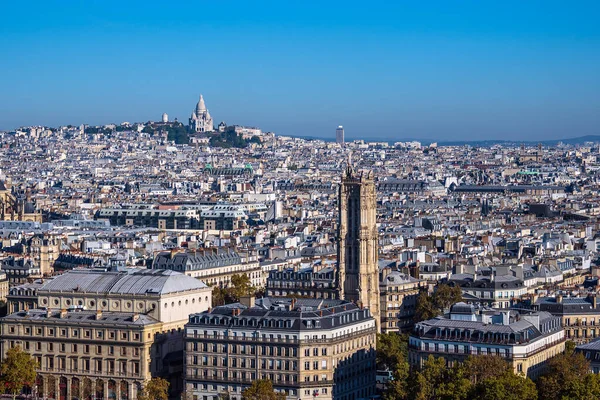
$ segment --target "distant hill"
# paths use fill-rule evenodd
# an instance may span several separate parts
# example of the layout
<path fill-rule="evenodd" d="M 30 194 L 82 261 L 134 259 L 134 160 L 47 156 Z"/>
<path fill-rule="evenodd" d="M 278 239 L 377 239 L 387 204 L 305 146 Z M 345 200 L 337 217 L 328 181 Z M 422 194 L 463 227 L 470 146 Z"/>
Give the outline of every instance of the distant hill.
<path fill-rule="evenodd" d="M 500 144 L 500 145 L 511 146 L 519 146 L 523 144 L 530 146 L 534 146 L 540 143 L 547 146 L 555 146 L 561 143 L 569 145 L 580 145 L 589 142 L 600 142 L 600 135 L 587 135 L 585 136 L 571 138 L 536 141 L 525 141 L 503 140 L 492 140 L 470 141 L 442 141 L 438 142 L 438 145 L 443 146 L 457 146 L 468 145 L 476 147 L 487 147 Z"/>
<path fill-rule="evenodd" d="M 537 141 L 496 140 L 495 139 L 485 140 L 475 140 L 437 141 L 429 139 L 400 138 L 391 140 L 378 138 L 362 138 L 368 142 L 388 142 L 390 145 L 396 142 L 402 142 L 419 141 L 424 145 L 428 145 L 435 142 L 440 146 L 462 146 L 467 145 L 475 147 L 488 147 L 496 145 L 511 146 L 519 146 L 523 144 L 527 146 L 534 146 L 540 143 L 546 146 L 555 146 L 560 143 L 568 145 L 579 145 L 590 142 L 600 143 L 600 135 L 588 135 L 573 138 L 557 139 Z M 314 136 L 291 136 L 307 140 L 321 140 L 327 142 L 334 142 L 336 138 L 328 137 L 323 138 Z M 349 143 L 354 140 L 353 138 L 346 138 Z"/>

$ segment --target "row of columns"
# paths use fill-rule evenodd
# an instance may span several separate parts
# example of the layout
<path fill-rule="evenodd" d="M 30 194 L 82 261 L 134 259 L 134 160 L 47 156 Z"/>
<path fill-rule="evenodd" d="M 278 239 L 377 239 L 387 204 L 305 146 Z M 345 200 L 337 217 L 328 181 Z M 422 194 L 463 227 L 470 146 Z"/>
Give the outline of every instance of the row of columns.
<path fill-rule="evenodd" d="M 138 388 L 139 382 L 130 380 L 96 379 L 89 379 L 89 385 L 87 389 L 84 389 L 84 382 L 87 378 L 70 377 L 62 376 L 38 376 L 36 382 L 36 386 L 33 390 L 33 394 L 35 398 L 42 399 L 71 400 L 75 397 L 85 400 L 89 399 L 92 400 L 133 400 L 137 398 Z M 109 393 L 109 381 L 115 382 L 112 388 L 112 393 Z M 50 389 L 50 383 L 54 378 L 54 385 L 52 393 Z M 90 392 L 88 396 L 84 398 L 83 395 L 84 391 Z M 74 393 L 74 385 L 79 385 Z M 121 387 L 126 384 L 125 390 Z M 67 385 L 65 387 L 60 385 Z"/>

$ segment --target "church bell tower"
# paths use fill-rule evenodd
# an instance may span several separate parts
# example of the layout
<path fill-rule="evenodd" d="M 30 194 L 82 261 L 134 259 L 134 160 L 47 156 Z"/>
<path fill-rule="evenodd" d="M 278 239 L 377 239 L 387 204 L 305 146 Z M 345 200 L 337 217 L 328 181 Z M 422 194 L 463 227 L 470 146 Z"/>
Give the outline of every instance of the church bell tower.
<path fill-rule="evenodd" d="M 337 280 L 341 298 L 352 301 L 361 306 L 369 309 L 376 321 L 378 332 L 380 328 L 380 302 L 378 260 L 378 235 L 376 223 L 376 192 L 373 172 L 355 172 L 349 160 L 347 169 L 343 175 L 339 190 L 338 252 L 338 263 Z"/>

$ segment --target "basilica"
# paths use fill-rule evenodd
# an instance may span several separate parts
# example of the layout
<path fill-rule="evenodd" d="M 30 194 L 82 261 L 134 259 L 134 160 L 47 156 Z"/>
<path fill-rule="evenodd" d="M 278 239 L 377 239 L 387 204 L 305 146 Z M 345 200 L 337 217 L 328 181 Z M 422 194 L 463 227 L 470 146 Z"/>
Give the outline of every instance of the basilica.
<path fill-rule="evenodd" d="M 194 111 L 189 119 L 189 128 L 191 132 L 212 132 L 214 129 L 213 124 L 213 120 L 210 114 L 205 105 L 204 100 L 201 94 L 198 102 Z"/>

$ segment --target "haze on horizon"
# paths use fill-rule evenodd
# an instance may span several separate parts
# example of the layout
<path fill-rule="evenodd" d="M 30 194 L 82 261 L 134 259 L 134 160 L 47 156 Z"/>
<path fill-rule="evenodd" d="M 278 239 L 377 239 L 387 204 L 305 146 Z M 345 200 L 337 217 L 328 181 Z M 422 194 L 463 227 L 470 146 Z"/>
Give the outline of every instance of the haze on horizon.
<path fill-rule="evenodd" d="M 35 1 L 4 3 L 0 37 L 2 47 L 0 112 L 0 131 L 27 125 L 99 124 L 159 120 L 163 111 L 185 123 L 202 92 L 214 120 L 257 127 L 280 134 L 332 138 L 338 125 L 343 125 L 348 138 L 462 140 L 505 139 L 543 140 L 600 134 L 600 2 L 582 1 L 572 4 L 556 1 L 511 1 L 496 3 L 474 1 L 390 2 L 316 1 L 294 2 L 270 1 L 246 2 L 148 1 Z"/>

